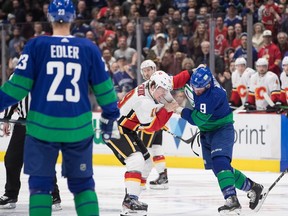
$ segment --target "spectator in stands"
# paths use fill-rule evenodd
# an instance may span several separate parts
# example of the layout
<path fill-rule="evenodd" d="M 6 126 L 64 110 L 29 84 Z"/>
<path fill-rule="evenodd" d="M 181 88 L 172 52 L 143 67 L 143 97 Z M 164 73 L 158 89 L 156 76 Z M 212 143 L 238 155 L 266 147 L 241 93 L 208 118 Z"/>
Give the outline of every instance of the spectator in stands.
<path fill-rule="evenodd" d="M 171 25 L 176 27 L 176 29 L 177 27 L 176 32 L 181 31 L 182 25 L 183 20 L 182 22 L 181 12 L 179 10 L 175 10 L 172 17 L 171 24 Z"/>
<path fill-rule="evenodd" d="M 190 31 L 191 34 L 195 32 L 196 29 L 198 24 L 196 13 L 196 9 L 194 8 L 189 8 L 187 14 L 184 18 L 184 20 L 188 22 L 191 29 L 191 33 Z M 189 1 L 188 2 L 189 4 Z"/>
<path fill-rule="evenodd" d="M 112 36 L 110 37 L 115 38 L 115 32 L 111 30 L 106 29 L 105 24 L 100 22 L 98 23 L 97 23 L 96 27 L 97 43 L 98 44 L 100 45 L 101 44 L 106 41 L 106 39 L 108 36 Z"/>
<path fill-rule="evenodd" d="M 135 49 L 135 51 L 137 46 L 136 35 L 136 30 L 135 23 L 131 21 L 127 24 L 126 29 L 127 45 L 127 46 Z"/>
<path fill-rule="evenodd" d="M 149 49 L 153 47 L 156 43 L 156 37 L 159 33 L 163 33 L 164 31 L 163 26 L 161 22 L 156 22 L 153 27 L 153 32 L 148 36 L 146 45 L 145 47 Z"/>
<path fill-rule="evenodd" d="M 269 70 L 268 67 L 268 60 L 265 58 L 259 58 L 256 63 L 256 65 L 257 73 L 253 74 L 250 79 L 249 88 L 249 93 L 247 101 L 245 104 L 245 108 L 248 110 L 265 110 L 270 109 L 272 108 L 268 106 L 268 103 L 263 95 L 266 94 L 271 98 L 271 100 L 275 103 L 279 101 L 280 91 L 280 83 L 277 75 Z M 271 30 L 266 30 L 269 31 Z"/>
<path fill-rule="evenodd" d="M 242 25 L 240 23 L 236 23 L 234 27 L 235 31 L 235 38 L 232 43 L 232 47 L 235 49 L 239 47 L 237 46 L 240 46 L 241 42 L 241 38 L 240 37 L 243 32 Z"/>
<path fill-rule="evenodd" d="M 258 22 L 254 24 L 253 29 L 252 43 L 254 47 L 255 47 L 258 52 L 261 47 L 262 47 L 264 42 L 263 33 L 265 29 L 264 25 L 262 23 Z"/>
<path fill-rule="evenodd" d="M 21 6 L 20 8 L 20 4 L 18 0 L 14 0 L 12 1 L 13 9 L 11 12 L 15 15 L 16 19 L 16 23 L 23 23 L 27 20 L 25 18 L 25 14 L 26 14 L 24 9 Z"/>
<path fill-rule="evenodd" d="M 127 64 L 125 56 L 120 56 L 117 58 L 117 62 L 119 66 L 119 70 L 114 73 L 113 74 L 113 79 L 118 98 L 120 100 L 131 90 L 137 86 L 137 81 L 135 75 L 132 70 L 131 66 L 128 64 Z"/>
<path fill-rule="evenodd" d="M 208 31 L 204 24 L 203 23 L 199 23 L 196 29 L 196 30 L 191 38 L 189 39 L 188 44 L 188 56 L 192 57 L 193 60 L 196 60 L 197 56 L 199 56 L 200 55 L 202 51 L 201 50 L 201 44 L 203 41 L 207 41 L 209 40 Z"/>
<path fill-rule="evenodd" d="M 163 62 L 162 61 L 162 59 L 165 53 L 169 48 L 168 44 L 167 46 L 165 35 L 163 33 L 159 33 L 158 35 L 157 33 L 156 40 L 156 45 L 151 48 L 151 52 L 152 51 L 156 54 L 156 58 L 157 58 L 159 63 Z"/>
<path fill-rule="evenodd" d="M 19 27 L 15 27 L 13 31 L 13 36 L 11 40 L 9 42 L 8 48 L 9 54 L 9 58 L 15 58 L 13 57 L 17 56 L 17 51 L 16 53 L 15 45 L 21 43 L 21 42 L 25 42 L 25 38 L 20 35 L 20 29 Z"/>
<path fill-rule="evenodd" d="M 235 50 L 234 57 L 233 57 L 235 60 L 240 57 L 244 57 L 246 61 L 247 59 L 247 33 L 245 32 L 243 33 L 242 33 L 240 37 L 241 41 L 241 43 L 239 47 Z M 258 57 L 257 54 L 257 50 L 252 45 L 252 51 L 253 63 L 257 61 Z"/>
<path fill-rule="evenodd" d="M 34 35 L 32 36 L 36 37 L 42 35 L 49 35 L 44 31 L 43 30 L 42 23 L 40 22 L 34 22 L 34 28 L 33 26 L 34 31 Z"/>
<path fill-rule="evenodd" d="M 101 50 L 108 49 L 109 49 L 111 53 L 115 53 L 114 52 L 116 49 L 115 40 L 112 36 L 108 36 L 106 39 L 106 41 L 100 44 L 99 43 L 99 47 Z"/>
<path fill-rule="evenodd" d="M 253 0 L 246 0 L 245 3 L 244 7 L 242 9 L 241 15 L 242 17 L 245 16 L 250 13 L 251 14 L 253 15 L 253 23 L 256 23 L 258 20 L 258 11 L 257 6 L 256 8 Z"/>
<path fill-rule="evenodd" d="M 273 72 L 277 75 L 279 76 L 280 75 L 280 71 L 279 64 L 281 61 L 281 53 L 279 47 L 272 42 L 272 32 L 269 30 L 265 30 L 263 33 L 264 42 L 263 47 L 259 50 L 258 54 L 258 58 L 265 58 L 268 60 L 269 64 L 268 70 Z"/>
<path fill-rule="evenodd" d="M 77 8 L 76 12 L 77 16 L 81 16 L 85 22 L 86 22 L 91 19 L 90 12 L 91 11 L 87 10 L 87 8 L 85 0 L 79 0 L 77 4 Z"/>
<path fill-rule="evenodd" d="M 90 40 L 95 44 L 96 44 L 96 37 L 93 31 L 87 31 L 85 37 Z"/>
<path fill-rule="evenodd" d="M 232 26 L 228 26 L 227 29 L 227 34 L 226 39 L 229 47 L 232 47 L 233 42 L 236 36 L 235 29 L 234 31 L 234 26 L 230 25 Z"/>
<path fill-rule="evenodd" d="M 233 2 L 229 2 L 228 5 L 227 10 L 227 14 L 224 20 L 224 24 L 225 26 L 229 26 L 231 25 L 235 26 L 236 23 L 241 23 L 242 19 L 238 14 L 238 12 L 236 6 Z"/>
<path fill-rule="evenodd" d="M 124 36 L 123 36 L 118 39 L 118 49 L 116 49 L 114 53 L 114 56 L 117 60 L 120 56 L 124 56 L 125 57 L 128 64 L 130 64 L 132 59 L 133 54 L 136 53 L 136 50 L 132 48 L 127 46 L 127 38 Z"/>
<path fill-rule="evenodd" d="M 230 97 L 228 98 L 231 106 L 238 107 L 245 104 L 247 100 L 249 91 L 248 88 L 249 88 L 250 80 L 251 76 L 257 72 L 247 66 L 247 62 L 245 58 L 241 57 L 235 60 L 235 66 L 236 70 L 232 73 L 232 93 Z"/>
<path fill-rule="evenodd" d="M 212 0 L 211 3 L 211 8 L 209 12 L 212 16 L 213 17 L 223 16 L 224 12 L 223 7 L 220 5 L 219 0 Z"/>
<path fill-rule="evenodd" d="M 73 26 L 71 32 L 71 34 L 77 37 L 85 37 L 86 33 L 91 30 L 91 27 L 87 24 L 85 23 L 84 16 L 83 18 L 81 14 L 78 14 L 76 18 Z"/>
<path fill-rule="evenodd" d="M 286 56 L 282 61 L 282 66 L 283 70 L 280 76 L 281 85 L 281 89 L 280 100 L 282 104 L 287 106 L 288 104 L 288 56 Z"/>
<path fill-rule="evenodd" d="M 109 49 L 105 48 L 102 52 L 103 59 L 104 59 L 106 64 L 109 69 L 110 72 L 110 69 L 112 65 L 112 64 L 116 62 L 116 60 L 112 55 L 111 51 Z"/>
<path fill-rule="evenodd" d="M 24 40 L 28 40 L 33 37 L 34 33 L 33 18 L 33 13 L 32 15 L 31 11 L 29 11 L 27 12 L 25 17 L 26 21 L 25 23 L 21 24 L 21 31 L 20 29 L 21 33 L 20 34 L 26 39 Z"/>
<path fill-rule="evenodd" d="M 43 28 L 43 32 L 44 30 L 47 34 L 51 35 L 52 33 L 52 29 L 50 23 L 48 21 L 48 17 L 47 19 L 48 15 L 47 17 L 49 3 L 48 2 L 44 2 L 46 3 L 43 3 L 42 9 L 43 13 L 39 20 L 42 24 Z"/>
<path fill-rule="evenodd" d="M 181 71 L 182 71 L 182 63 L 183 59 L 187 56 L 182 51 L 178 40 L 176 39 L 174 39 L 171 44 L 169 48 L 170 49 L 166 51 L 162 59 L 161 64 L 161 69 L 171 76 L 173 76 L 177 74 Z"/>
<path fill-rule="evenodd" d="M 220 56 L 222 59 L 224 56 L 224 52 L 228 46 L 228 43 L 226 39 L 227 35 L 227 28 L 228 27 L 224 26 L 223 18 L 220 16 L 219 15 L 216 19 L 216 27 L 214 32 L 215 42 L 214 41 L 215 54 Z"/>
<path fill-rule="evenodd" d="M 280 50 L 281 54 L 281 56 L 283 56 L 284 57 L 286 52 L 288 51 L 288 40 L 287 40 L 288 38 L 287 33 L 283 32 L 279 32 L 277 35 L 277 44 Z"/>
<path fill-rule="evenodd" d="M 206 41 L 203 41 L 201 44 L 201 54 L 199 55 L 198 56 L 195 61 L 195 67 L 197 67 L 201 64 L 206 64 L 209 68 L 210 62 L 209 63 L 209 58 L 210 52 L 209 54 L 210 48 L 210 42 Z M 224 61 L 217 55 L 215 55 L 215 72 L 214 76 L 217 78 L 219 74 L 223 73 L 225 67 L 224 66 Z"/>
<path fill-rule="evenodd" d="M 275 0 L 267 0 L 266 3 L 265 1 L 263 6 L 262 4 L 262 9 L 259 9 L 259 20 L 261 20 L 264 25 L 266 30 L 270 30 L 272 32 L 276 32 L 277 28 L 275 26 L 275 21 L 276 19 L 279 23 L 281 19 L 281 18 L 279 15 L 279 10 L 278 5 L 273 1 Z"/>
<path fill-rule="evenodd" d="M 177 26 L 176 26 L 172 24 L 170 25 L 169 25 L 167 29 L 168 33 L 167 41 L 166 43 L 170 48 L 170 46 L 174 40 L 178 40 L 178 32 L 180 31 Z"/>
<path fill-rule="evenodd" d="M 189 39 L 192 37 L 191 29 L 189 23 L 187 21 L 183 21 L 182 26 L 182 30 L 179 34 L 179 37 L 178 37 L 180 45 L 181 46 L 184 53 L 187 53 L 187 48 Z"/>
<path fill-rule="evenodd" d="M 144 20 L 143 23 L 142 32 L 141 30 L 142 34 L 141 36 L 142 42 L 142 48 L 146 47 L 147 42 L 148 38 L 152 31 L 152 23 L 148 20 Z"/>
<path fill-rule="evenodd" d="M 190 70 L 194 68 L 195 66 L 195 64 L 193 60 L 192 59 L 192 58 L 187 57 L 183 59 L 182 64 L 182 70 L 180 71 L 185 70 Z"/>

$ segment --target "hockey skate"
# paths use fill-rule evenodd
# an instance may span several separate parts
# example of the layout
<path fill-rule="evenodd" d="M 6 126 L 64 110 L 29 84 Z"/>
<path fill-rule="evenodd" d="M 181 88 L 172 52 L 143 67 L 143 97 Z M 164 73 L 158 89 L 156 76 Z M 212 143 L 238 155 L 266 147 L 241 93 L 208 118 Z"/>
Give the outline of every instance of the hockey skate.
<path fill-rule="evenodd" d="M 218 208 L 218 213 L 219 211 L 220 215 L 240 215 L 241 211 L 241 206 L 236 195 L 234 195 L 227 198 L 225 204 L 222 206 Z"/>
<path fill-rule="evenodd" d="M 5 196 L 1 196 L 0 199 L 0 208 L 3 209 L 12 209 L 16 208 L 16 203 L 18 200 L 16 197 L 15 199 L 10 197 Z"/>
<path fill-rule="evenodd" d="M 167 169 L 165 169 L 164 172 L 160 173 L 158 178 L 156 180 L 152 181 L 150 181 L 150 188 L 152 189 L 161 190 L 165 190 L 169 188 L 168 183 Z"/>
<path fill-rule="evenodd" d="M 62 210 L 61 204 L 61 200 L 59 196 L 56 196 L 52 197 L 52 211 L 58 211 Z"/>
<path fill-rule="evenodd" d="M 247 196 L 250 200 L 249 204 L 249 208 L 257 212 L 258 212 L 262 205 L 266 197 L 266 193 L 267 193 L 264 189 L 263 185 L 253 182 L 252 186 L 250 190 L 249 192 L 248 190 Z"/>
<path fill-rule="evenodd" d="M 148 205 L 145 203 L 141 202 L 137 199 L 134 198 L 128 194 L 127 193 L 123 201 L 122 206 L 122 211 L 120 214 L 120 216 L 145 216 L 147 215 Z"/>

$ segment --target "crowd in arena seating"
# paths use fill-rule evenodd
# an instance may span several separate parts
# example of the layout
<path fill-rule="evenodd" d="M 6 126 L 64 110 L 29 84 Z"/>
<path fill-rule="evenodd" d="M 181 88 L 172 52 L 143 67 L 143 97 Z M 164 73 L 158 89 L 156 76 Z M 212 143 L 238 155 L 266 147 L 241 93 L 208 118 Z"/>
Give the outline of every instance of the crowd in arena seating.
<path fill-rule="evenodd" d="M 209 64 L 210 41 L 209 22 L 213 17 L 216 24 L 214 33 L 215 61 L 215 69 L 214 74 L 217 79 L 227 91 L 229 99 L 232 89 L 231 75 L 235 70 L 234 62 L 239 57 L 247 58 L 247 14 L 252 14 L 253 18 L 253 63 L 259 58 L 266 58 L 269 63 L 268 69 L 279 77 L 282 70 L 281 65 L 282 59 L 288 55 L 288 9 L 286 0 L 176 0 L 74 0 L 77 11 L 76 18 L 71 30 L 71 34 L 78 37 L 86 37 L 99 46 L 111 74 L 120 100 L 126 93 L 137 85 L 137 58 L 136 22 L 139 17 L 141 28 L 142 52 L 141 60 L 151 59 L 157 63 L 158 69 L 163 70 L 169 74 L 174 75 L 185 69 L 190 69 L 201 64 Z M 15 67 L 17 60 L 26 41 L 39 35 L 48 35 L 52 34 L 50 26 L 47 21 L 47 12 L 49 1 L 41 0 L 0 0 L 0 21 L 4 27 L 6 43 L 5 52 L 7 60 L 7 74 Z M 98 110 L 95 100 L 93 110 Z M 182 95 L 175 92 L 177 96 Z"/>

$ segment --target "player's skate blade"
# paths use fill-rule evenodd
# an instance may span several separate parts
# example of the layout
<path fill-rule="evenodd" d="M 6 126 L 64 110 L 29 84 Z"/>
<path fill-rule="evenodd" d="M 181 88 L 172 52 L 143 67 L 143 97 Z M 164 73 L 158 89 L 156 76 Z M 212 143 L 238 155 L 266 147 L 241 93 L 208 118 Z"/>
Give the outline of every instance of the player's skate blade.
<path fill-rule="evenodd" d="M 16 202 L 18 201 L 16 197 L 16 199 L 14 198 L 8 197 L 3 195 L 3 196 L 0 197 L 0 209 L 15 209 L 16 207 Z"/>
<path fill-rule="evenodd" d="M 268 189 L 263 189 L 261 196 L 261 198 L 260 198 L 257 206 L 255 207 L 254 212 L 258 212 L 261 208 L 264 202 L 268 195 Z"/>
<path fill-rule="evenodd" d="M 52 211 L 58 211 L 62 210 L 61 204 L 59 203 L 55 203 L 57 204 L 53 204 L 52 207 Z"/>
<path fill-rule="evenodd" d="M 221 216 L 230 215 L 240 215 L 241 213 L 241 206 L 236 195 L 234 195 L 232 196 L 227 198 L 225 204 L 222 206 L 218 208 L 218 212 L 219 212 Z"/>

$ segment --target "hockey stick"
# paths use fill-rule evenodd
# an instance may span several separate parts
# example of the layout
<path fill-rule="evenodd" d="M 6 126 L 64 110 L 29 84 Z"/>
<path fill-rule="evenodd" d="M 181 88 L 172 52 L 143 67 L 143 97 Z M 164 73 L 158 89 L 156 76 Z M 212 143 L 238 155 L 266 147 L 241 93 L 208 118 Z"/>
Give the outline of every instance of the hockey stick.
<path fill-rule="evenodd" d="M 264 92 L 263 94 L 264 98 L 268 104 L 272 107 L 276 106 L 275 105 L 275 104 L 272 100 L 267 93 L 268 92 Z"/>
<path fill-rule="evenodd" d="M 269 193 L 275 186 L 286 173 L 288 173 L 288 168 L 286 168 L 280 175 L 272 184 L 268 189 L 268 190 L 264 192 L 261 196 L 262 196 L 257 207 L 256 207 L 254 211 L 257 212 L 259 211 L 263 204 Z"/>
<path fill-rule="evenodd" d="M 1 119 L 0 117 L 0 122 L 8 123 L 17 124 L 26 125 L 26 120 L 21 120 L 17 119 L 19 120 L 11 119 Z"/>
<path fill-rule="evenodd" d="M 174 137 L 186 143 L 186 144 L 190 144 L 191 146 L 191 148 L 195 155 L 196 154 L 198 157 L 199 155 L 198 153 L 194 151 L 193 146 L 194 141 L 197 136 L 198 132 L 195 134 L 190 138 L 186 140 L 179 136 L 164 128 L 162 130 L 168 133 Z"/>

